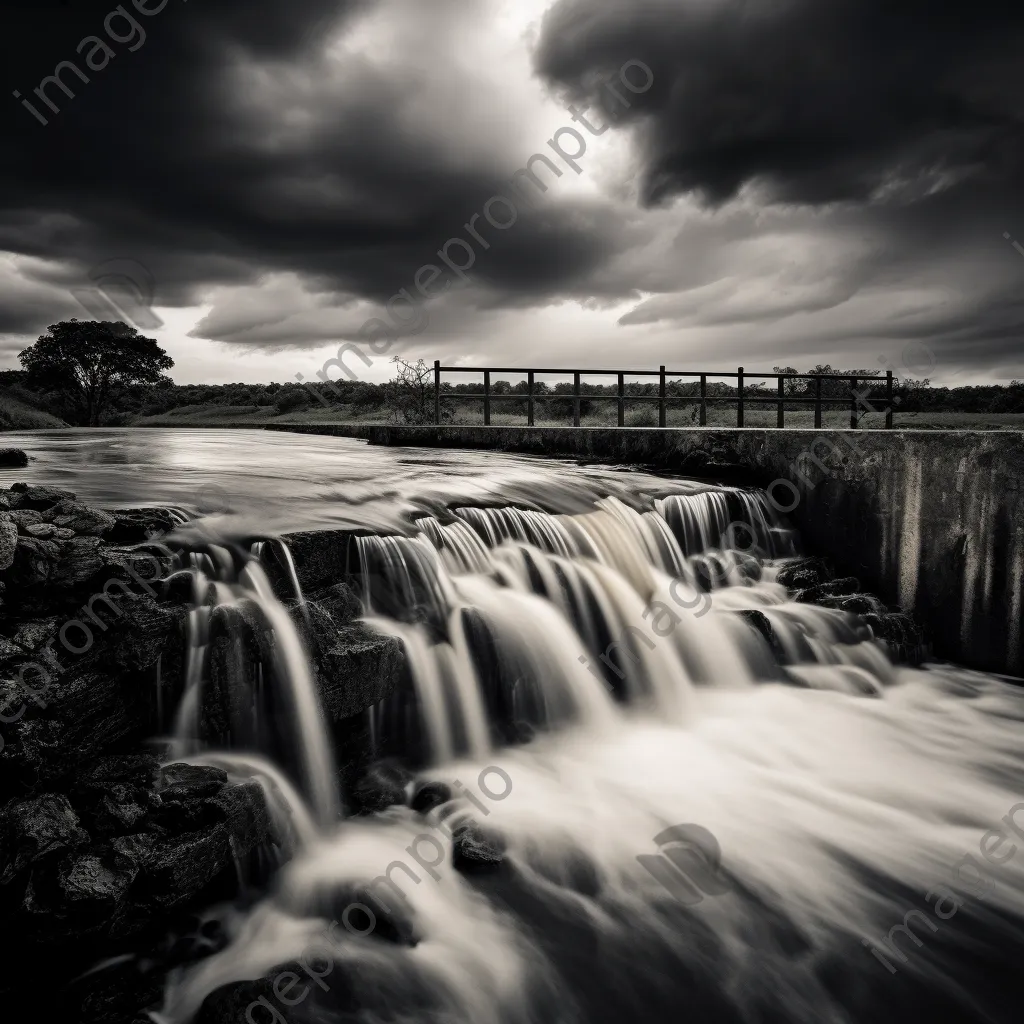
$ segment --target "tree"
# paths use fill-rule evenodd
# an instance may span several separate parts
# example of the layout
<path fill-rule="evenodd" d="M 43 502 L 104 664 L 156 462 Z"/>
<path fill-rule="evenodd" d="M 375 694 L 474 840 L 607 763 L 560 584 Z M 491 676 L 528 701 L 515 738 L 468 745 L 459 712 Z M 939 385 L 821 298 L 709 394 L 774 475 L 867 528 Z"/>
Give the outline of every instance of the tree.
<path fill-rule="evenodd" d="M 391 360 L 396 366 L 396 377 L 384 384 L 385 403 L 388 408 L 389 419 L 396 423 L 428 423 L 433 421 L 433 368 L 427 366 L 421 358 L 415 364 L 396 356 Z"/>
<path fill-rule="evenodd" d="M 41 336 L 33 346 L 18 354 L 27 374 L 26 384 L 34 389 L 58 395 L 66 406 L 65 415 L 85 425 L 99 425 L 102 416 L 116 407 L 117 398 L 134 386 L 173 383 L 161 371 L 172 368 L 173 361 L 154 339 L 143 337 L 132 327 L 120 322 L 81 322 L 74 319 L 49 326 L 49 333 Z"/>

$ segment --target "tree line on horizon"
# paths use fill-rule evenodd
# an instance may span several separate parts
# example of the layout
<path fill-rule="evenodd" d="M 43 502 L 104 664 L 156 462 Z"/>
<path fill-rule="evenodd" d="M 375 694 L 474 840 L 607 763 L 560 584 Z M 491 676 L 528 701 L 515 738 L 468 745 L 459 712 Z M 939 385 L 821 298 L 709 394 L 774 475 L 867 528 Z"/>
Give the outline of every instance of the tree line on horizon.
<path fill-rule="evenodd" d="M 421 422 L 433 419 L 433 370 L 422 359 L 414 363 L 395 356 L 395 377 L 382 384 L 343 379 L 327 382 L 248 384 L 175 384 L 166 373 L 174 362 L 158 344 L 125 324 L 70 321 L 55 324 L 19 357 L 23 370 L 0 370 L 0 391 L 19 402 L 54 413 L 70 425 L 128 425 L 137 417 L 157 416 L 184 407 L 236 407 L 253 411 L 272 408 L 275 415 L 310 409 L 332 409 L 361 416 L 379 411 L 395 422 Z M 1008 385 L 981 385 L 952 388 L 935 386 L 928 380 L 905 378 L 895 381 L 894 392 L 900 412 L 1024 413 L 1024 382 L 1015 380 Z M 573 383 L 537 382 L 533 392 L 554 416 L 573 415 Z M 492 380 L 491 393 L 501 397 L 494 407 L 508 413 L 527 413 L 527 381 Z M 599 403 L 593 399 L 615 397 L 618 385 L 612 377 L 609 384 L 581 383 L 581 415 L 587 416 Z M 442 381 L 443 417 L 450 418 L 457 396 L 481 393 L 481 382 L 457 383 Z M 665 389 L 668 399 L 700 399 L 698 380 L 669 380 Z M 820 363 L 805 373 L 879 378 L 879 372 L 862 369 L 841 370 Z M 796 399 L 814 396 L 814 381 L 789 380 L 784 384 L 787 398 Z M 625 384 L 626 398 L 658 397 L 658 383 L 653 381 Z M 736 381 L 708 381 L 706 395 L 717 399 L 737 396 Z M 776 381 L 745 381 L 745 396 L 775 397 Z M 828 399 L 845 399 L 850 391 L 844 380 L 824 380 L 821 395 Z M 870 398 L 879 409 L 885 398 L 884 376 Z M 775 366 L 772 373 L 799 373 L 795 368 Z"/>

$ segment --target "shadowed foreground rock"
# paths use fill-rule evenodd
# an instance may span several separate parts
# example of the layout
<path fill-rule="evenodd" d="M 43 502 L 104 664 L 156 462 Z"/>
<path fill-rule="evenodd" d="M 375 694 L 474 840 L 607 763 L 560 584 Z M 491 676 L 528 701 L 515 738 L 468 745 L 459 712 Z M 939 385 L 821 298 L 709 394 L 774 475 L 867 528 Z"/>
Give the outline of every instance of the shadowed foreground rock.
<path fill-rule="evenodd" d="M 186 630 L 192 595 L 191 575 L 177 571 L 168 548 L 151 543 L 176 527 L 176 517 L 164 509 L 95 510 L 59 488 L 20 484 L 0 493 L 0 855 L 0 912 L 20 940 L 0 978 L 0 997 L 11 1008 L 19 990 L 40 992 L 48 983 L 40 964 L 62 962 L 62 982 L 108 957 L 112 965 L 53 995 L 53 1011 L 70 1019 L 121 1024 L 158 1001 L 167 969 L 207 954 L 226 938 L 194 915 L 204 908 L 238 896 L 240 873 L 256 882 L 283 854 L 260 784 L 250 781 L 232 785 L 221 768 L 179 764 L 160 767 L 161 748 L 146 745 L 169 732 L 183 691 Z M 355 621 L 362 609 L 349 569 L 351 533 L 338 531 L 324 536 L 302 535 L 295 546 L 306 602 L 298 602 L 278 546 L 267 544 L 268 577 L 295 622 L 309 654 L 313 678 L 340 756 L 339 774 L 354 779 L 363 769 L 367 742 L 363 711 L 391 692 L 404 672 L 402 645 Z M 251 651 L 273 659 L 276 636 L 254 602 L 219 609 L 209 637 L 211 683 L 201 708 L 212 738 L 227 736 L 233 701 L 246 690 L 231 686 L 231 628 L 242 626 Z"/>
<path fill-rule="evenodd" d="M 21 449 L 10 447 L 0 447 L 0 468 L 22 468 L 28 466 L 29 459 L 26 453 Z"/>

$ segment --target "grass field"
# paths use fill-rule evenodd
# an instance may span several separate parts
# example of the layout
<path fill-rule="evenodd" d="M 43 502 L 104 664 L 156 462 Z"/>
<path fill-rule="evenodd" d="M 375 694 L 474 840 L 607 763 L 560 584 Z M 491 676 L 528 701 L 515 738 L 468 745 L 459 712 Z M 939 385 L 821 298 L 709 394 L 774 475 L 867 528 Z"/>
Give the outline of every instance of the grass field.
<path fill-rule="evenodd" d="M 203 406 L 184 406 L 156 416 L 140 417 L 133 421 L 133 426 L 202 427 L 229 426 L 233 427 L 327 423 L 388 423 L 383 410 L 357 414 L 345 406 L 301 410 L 277 416 L 273 407 Z M 1024 414 L 1004 414 L 924 412 L 894 414 L 894 426 L 910 429 L 1024 430 Z M 627 403 L 625 421 L 626 427 L 656 427 L 659 423 L 656 403 Z M 684 403 L 669 404 L 666 425 L 673 427 L 696 427 L 698 423 L 698 406 Z M 618 422 L 615 402 L 603 402 L 592 413 L 581 418 L 581 425 L 587 427 L 612 427 Z M 745 427 L 777 427 L 777 414 L 774 408 L 748 406 L 745 410 Z M 707 426 L 736 427 L 735 407 L 709 406 Z M 482 411 L 465 403 L 456 403 L 454 418 L 449 422 L 459 425 L 483 424 Z M 793 409 L 785 413 L 785 427 L 811 429 L 814 424 L 813 410 Z M 526 425 L 526 415 L 500 412 L 500 403 L 494 402 L 490 423 L 501 426 Z M 849 427 L 849 411 L 834 409 L 823 412 L 822 423 L 824 428 L 844 429 Z M 542 403 L 537 402 L 535 420 L 536 426 L 571 426 L 571 417 L 556 417 L 546 414 Z M 884 415 L 868 414 L 860 422 L 861 429 L 884 428 Z"/>

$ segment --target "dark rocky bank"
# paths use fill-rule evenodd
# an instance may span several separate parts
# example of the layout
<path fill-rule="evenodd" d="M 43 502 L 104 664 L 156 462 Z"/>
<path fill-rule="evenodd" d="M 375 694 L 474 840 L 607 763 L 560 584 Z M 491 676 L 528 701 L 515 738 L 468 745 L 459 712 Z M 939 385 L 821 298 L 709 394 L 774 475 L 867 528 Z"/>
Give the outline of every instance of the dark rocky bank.
<path fill-rule="evenodd" d="M 0 914 L 17 941 L 5 959 L 0 995 L 7 1005 L 38 1006 L 38 985 L 60 991 L 70 1018 L 85 1021 L 126 1021 L 159 998 L 167 968 L 215 949 L 218 938 L 198 916 L 208 906 L 239 896 L 239 871 L 257 883 L 286 841 L 274 828 L 257 783 L 231 784 L 221 769 L 166 763 L 169 747 L 152 739 L 172 731 L 172 714 L 183 692 L 186 623 L 191 605 L 191 576 L 175 570 L 174 515 L 163 509 L 96 509 L 57 488 L 16 484 L 0 493 Z M 401 645 L 353 621 L 361 612 L 353 581 L 335 555 L 348 549 L 347 534 L 297 537 L 297 571 L 308 605 L 302 610 L 272 554 L 266 570 L 304 639 L 339 758 L 339 774 L 349 789 L 366 764 L 365 709 L 391 692 L 402 674 Z M 65 987 L 66 982 L 102 959 L 130 954 L 123 963 Z M 228 643 L 225 636 L 211 635 L 211 671 L 216 679 Z M 202 712 L 213 729 L 223 709 L 212 702 Z M 258 643 L 274 643 L 264 624 L 254 623 Z M 52 976 L 54 963 L 61 964 L 57 985 Z"/>

